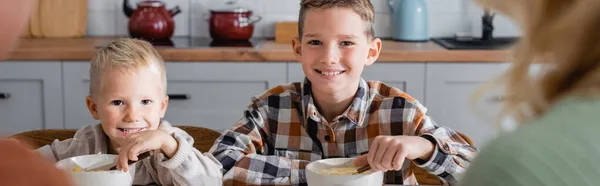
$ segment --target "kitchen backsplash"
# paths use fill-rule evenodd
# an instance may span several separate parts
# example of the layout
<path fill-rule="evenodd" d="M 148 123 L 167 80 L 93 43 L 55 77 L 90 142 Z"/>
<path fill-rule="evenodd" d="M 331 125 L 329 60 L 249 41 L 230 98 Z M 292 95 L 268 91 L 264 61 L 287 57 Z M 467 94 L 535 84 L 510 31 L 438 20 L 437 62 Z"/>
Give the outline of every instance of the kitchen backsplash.
<path fill-rule="evenodd" d="M 469 0 L 427 0 L 429 12 L 429 28 L 431 37 L 442 36 L 451 36 L 457 33 L 463 33 L 481 36 L 481 17 L 483 10 Z M 89 36 L 123 36 L 128 35 L 127 28 L 128 18 L 123 14 L 122 7 L 123 0 L 88 0 L 88 26 L 87 30 Z M 208 25 L 206 18 L 211 8 L 221 6 L 225 0 L 164 0 L 168 9 L 178 5 L 183 12 L 175 16 L 176 27 L 174 36 L 209 37 Z M 257 23 L 254 33 L 254 37 L 274 37 L 274 26 L 277 21 L 297 21 L 300 0 L 238 0 L 239 4 L 253 10 L 255 15 L 262 16 L 262 20 Z M 376 37 L 391 37 L 391 15 L 386 0 L 371 0 L 374 5 L 376 13 Z M 497 15 L 494 21 L 495 31 L 493 36 L 518 36 L 519 32 L 515 24 L 502 15 Z M 129 4 L 133 5 L 142 0 L 131 0 Z"/>

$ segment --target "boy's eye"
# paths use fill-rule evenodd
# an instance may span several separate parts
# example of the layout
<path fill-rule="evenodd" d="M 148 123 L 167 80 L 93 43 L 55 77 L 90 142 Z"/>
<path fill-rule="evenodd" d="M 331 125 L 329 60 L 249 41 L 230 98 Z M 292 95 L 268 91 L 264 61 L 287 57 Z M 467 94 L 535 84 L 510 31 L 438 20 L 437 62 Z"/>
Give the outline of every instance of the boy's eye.
<path fill-rule="evenodd" d="M 354 45 L 354 43 L 349 41 L 344 41 L 340 43 L 342 46 L 347 46 Z"/>
<path fill-rule="evenodd" d="M 152 100 L 143 100 L 140 102 L 144 105 L 148 105 L 152 103 Z"/>
<path fill-rule="evenodd" d="M 112 103 L 111 104 L 116 106 L 123 105 L 123 101 L 119 100 L 114 100 L 110 102 Z"/>
<path fill-rule="evenodd" d="M 308 44 L 311 45 L 321 45 L 322 43 L 320 41 L 316 40 L 315 40 L 308 41 Z"/>

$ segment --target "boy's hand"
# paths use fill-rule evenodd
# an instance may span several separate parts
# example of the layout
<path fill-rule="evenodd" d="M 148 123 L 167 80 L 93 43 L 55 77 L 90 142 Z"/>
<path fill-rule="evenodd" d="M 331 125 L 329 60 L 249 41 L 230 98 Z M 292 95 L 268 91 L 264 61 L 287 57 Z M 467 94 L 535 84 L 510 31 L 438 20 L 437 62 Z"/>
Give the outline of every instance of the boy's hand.
<path fill-rule="evenodd" d="M 138 159 L 138 155 L 145 152 L 157 149 L 161 149 L 163 153 L 170 158 L 174 155 L 177 150 L 178 146 L 178 142 L 170 135 L 166 131 L 160 130 L 149 130 L 129 135 L 124 141 L 119 151 L 117 166 L 117 170 L 122 170 L 126 172 L 128 168 L 128 160 L 137 161 Z"/>
<path fill-rule="evenodd" d="M 358 167 L 366 165 L 368 163 L 373 171 L 381 171 L 400 170 L 405 159 L 413 160 L 417 158 L 425 160 L 429 160 L 431 158 L 434 148 L 433 144 L 425 138 L 416 136 L 377 136 L 374 140 L 369 150 L 369 153 L 359 157 L 354 160 L 354 165 Z"/>

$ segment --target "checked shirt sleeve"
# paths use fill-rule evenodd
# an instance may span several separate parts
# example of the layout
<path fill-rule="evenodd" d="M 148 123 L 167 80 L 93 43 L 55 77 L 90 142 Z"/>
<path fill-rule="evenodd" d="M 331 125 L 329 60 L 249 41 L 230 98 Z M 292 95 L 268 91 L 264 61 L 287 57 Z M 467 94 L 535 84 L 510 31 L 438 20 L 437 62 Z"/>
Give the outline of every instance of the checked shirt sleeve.
<path fill-rule="evenodd" d="M 415 164 L 440 178 L 445 185 L 453 185 L 457 184 L 461 176 L 466 170 L 478 151 L 476 147 L 472 146 L 457 132 L 447 127 L 439 126 L 428 116 L 421 112 L 421 109 L 417 109 L 413 122 L 416 128 L 416 135 L 424 137 L 433 143 L 435 147 L 432 157 L 428 160 L 415 159 Z"/>
<path fill-rule="evenodd" d="M 217 139 L 214 146 L 212 147 L 211 152 L 223 166 L 222 168 L 224 185 L 302 185 L 306 183 L 304 168 L 308 161 L 298 160 L 292 160 L 285 157 L 264 155 L 274 145 L 269 143 L 270 134 L 265 126 L 267 121 L 266 117 L 267 107 L 259 107 L 254 103 L 249 109 L 244 112 L 244 117 L 230 130 L 225 131 L 223 135 Z"/>

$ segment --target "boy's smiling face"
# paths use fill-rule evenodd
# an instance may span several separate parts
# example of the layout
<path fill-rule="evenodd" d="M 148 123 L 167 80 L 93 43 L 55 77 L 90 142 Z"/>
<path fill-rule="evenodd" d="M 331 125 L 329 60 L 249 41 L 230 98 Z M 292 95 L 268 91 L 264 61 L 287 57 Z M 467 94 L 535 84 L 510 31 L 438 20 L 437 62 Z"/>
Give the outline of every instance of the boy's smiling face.
<path fill-rule="evenodd" d="M 359 15 L 349 8 L 334 8 L 324 9 L 312 9 L 305 12 L 304 18 L 304 26 L 301 40 L 295 39 L 293 43 L 294 51 L 302 65 L 303 70 L 306 76 L 313 85 L 313 90 L 329 94 L 333 94 L 337 92 L 355 92 L 364 67 L 373 63 L 378 56 L 381 45 L 380 39 L 372 39 L 366 35 L 366 23 Z"/>
<path fill-rule="evenodd" d="M 168 98 L 165 94 L 164 88 L 161 83 L 161 77 L 156 68 L 143 68 L 136 72 L 127 72 L 119 69 L 111 70 L 102 73 L 100 86 L 97 89 L 97 95 L 87 97 L 87 104 L 93 119 L 100 120 L 104 131 L 111 140 L 112 145 L 118 147 L 128 134 L 139 132 L 146 130 L 153 130 L 157 129 L 161 119 L 165 114 L 168 103 Z"/>

